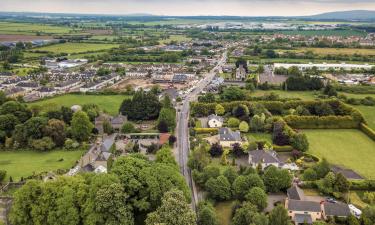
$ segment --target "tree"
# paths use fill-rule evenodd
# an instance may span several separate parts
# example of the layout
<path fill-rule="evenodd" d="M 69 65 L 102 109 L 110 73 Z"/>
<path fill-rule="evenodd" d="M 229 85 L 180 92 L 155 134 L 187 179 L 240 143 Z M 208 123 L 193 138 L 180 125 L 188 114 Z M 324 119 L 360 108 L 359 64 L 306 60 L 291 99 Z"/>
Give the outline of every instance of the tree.
<path fill-rule="evenodd" d="M 233 192 L 235 196 L 239 199 L 244 199 L 246 194 L 250 191 L 249 190 L 255 187 L 260 187 L 258 188 L 264 189 L 264 184 L 262 180 L 258 174 L 251 174 L 247 175 L 241 175 L 237 177 L 233 183 Z"/>
<path fill-rule="evenodd" d="M 135 127 L 134 127 L 133 123 L 129 122 L 125 122 L 127 123 L 124 123 L 121 129 L 121 132 L 125 134 L 129 133 L 133 133 L 135 131 Z"/>
<path fill-rule="evenodd" d="M 63 121 L 56 119 L 50 119 L 45 127 L 43 131 L 45 136 L 51 137 L 56 146 L 60 147 L 64 145 L 66 137 L 65 128 L 65 124 Z"/>
<path fill-rule="evenodd" d="M 268 221 L 266 216 L 258 213 L 257 210 L 256 206 L 248 202 L 244 202 L 241 206 L 241 207 L 236 210 L 233 217 L 232 222 L 233 225 L 248 225 L 252 224 L 261 225 L 268 225 Z"/>
<path fill-rule="evenodd" d="M 75 139 L 79 141 L 86 141 L 89 139 L 91 132 L 94 127 L 86 113 L 83 111 L 79 111 L 75 113 L 74 113 L 71 124 L 72 134 Z"/>
<path fill-rule="evenodd" d="M 240 122 L 237 118 L 232 117 L 228 119 L 228 126 L 232 128 L 237 127 L 239 126 Z"/>
<path fill-rule="evenodd" d="M 330 96 L 330 97 L 333 96 L 337 96 L 337 92 L 335 88 L 335 87 L 330 84 L 327 84 L 324 89 L 323 92 L 324 94 Z"/>
<path fill-rule="evenodd" d="M 157 127 L 159 131 L 159 132 L 163 133 L 167 133 L 169 130 L 169 128 L 167 122 L 164 120 L 162 120 L 158 122 Z"/>
<path fill-rule="evenodd" d="M 350 187 L 350 183 L 343 174 L 339 173 L 337 175 L 336 173 L 336 178 L 334 186 L 335 191 L 342 192 L 348 192 Z"/>
<path fill-rule="evenodd" d="M 234 184 L 233 183 L 238 176 L 237 171 L 232 167 L 228 167 L 228 168 L 224 170 L 223 175 L 227 178 L 230 183 L 230 184 Z"/>
<path fill-rule="evenodd" d="M 257 207 L 259 211 L 263 211 L 267 206 L 267 195 L 263 189 L 258 187 L 254 187 L 250 189 L 250 190 L 246 195 L 245 197 L 246 201 L 250 202 L 251 203 Z"/>
<path fill-rule="evenodd" d="M 317 180 L 317 174 L 314 169 L 310 168 L 309 168 L 305 170 L 303 174 L 303 180 L 308 181 L 313 181 Z"/>
<path fill-rule="evenodd" d="M 243 121 L 242 121 L 239 126 L 239 130 L 244 133 L 247 133 L 249 130 L 249 126 L 247 122 Z"/>
<path fill-rule="evenodd" d="M 221 145 L 217 143 L 214 143 L 211 147 L 209 151 L 210 155 L 213 157 L 217 157 L 222 155 L 223 153 L 223 149 Z"/>
<path fill-rule="evenodd" d="M 6 176 L 7 172 L 4 170 L 0 170 L 0 183 L 3 182 Z"/>
<path fill-rule="evenodd" d="M 157 97 L 157 96 L 150 92 L 147 93 L 142 90 L 140 90 L 135 93 L 132 99 L 125 99 L 121 105 L 120 110 L 119 110 L 123 115 L 127 115 L 130 120 L 149 120 L 156 119 L 159 115 L 160 110 L 162 106 Z"/>
<path fill-rule="evenodd" d="M 19 123 L 18 118 L 11 114 L 8 114 L 4 115 L 0 115 L 0 131 L 3 131 L 8 137 L 12 135 L 13 130 L 14 130 L 16 125 Z"/>
<path fill-rule="evenodd" d="M 215 107 L 215 113 L 218 115 L 224 115 L 225 113 L 225 109 L 221 104 L 217 104 Z"/>
<path fill-rule="evenodd" d="M 227 200 L 231 198 L 231 186 L 228 180 L 225 176 L 221 175 L 216 178 L 210 178 L 205 184 L 205 188 L 207 191 L 210 197 L 217 200 Z"/>
<path fill-rule="evenodd" d="M 74 112 L 68 107 L 62 106 L 61 109 L 62 119 L 66 124 L 70 124 L 72 119 L 73 115 Z"/>
<path fill-rule="evenodd" d="M 249 110 L 247 106 L 242 104 L 239 105 L 233 109 L 233 110 L 232 114 L 236 117 L 242 119 L 244 119 L 248 117 L 249 115 Z"/>
<path fill-rule="evenodd" d="M 3 115 L 10 114 L 15 116 L 16 118 L 17 116 L 18 121 L 22 123 L 26 122 L 30 117 L 31 119 L 32 114 L 31 112 L 25 105 L 15 101 L 8 101 L 1 105 L 0 110 L 0 114 Z"/>
<path fill-rule="evenodd" d="M 53 149 L 55 147 L 55 143 L 53 141 L 50 137 L 44 137 L 41 139 L 34 139 L 36 140 L 31 139 L 30 142 L 30 146 L 35 149 L 39 151 L 47 151 Z"/>
<path fill-rule="evenodd" d="M 111 134 L 113 133 L 113 129 L 112 125 L 108 120 L 104 120 L 103 125 L 103 132 L 107 134 Z"/>
<path fill-rule="evenodd" d="M 39 139 L 43 137 L 43 130 L 44 128 L 47 124 L 47 119 L 43 117 L 32 117 L 24 123 L 24 135 L 30 139 Z"/>
<path fill-rule="evenodd" d="M 175 109 L 171 108 L 162 108 L 159 114 L 158 120 L 158 124 L 162 123 L 161 122 L 165 123 L 168 127 L 168 131 L 171 131 L 175 128 L 176 124 L 176 114 Z M 162 132 L 164 131 L 158 130 Z"/>
<path fill-rule="evenodd" d="M 170 147 L 164 146 L 156 153 L 156 162 L 169 164 L 178 168 L 177 162 L 175 161 L 175 157 L 174 157 Z"/>
<path fill-rule="evenodd" d="M 198 102 L 210 103 L 214 103 L 216 99 L 215 100 L 215 95 L 211 93 L 207 93 L 207 94 L 202 95 L 198 97 Z"/>
<path fill-rule="evenodd" d="M 236 157 L 238 158 L 239 157 L 243 156 L 245 152 L 244 151 L 244 150 L 239 143 L 234 143 L 236 144 L 233 144 L 232 150 L 232 154 Z"/>
<path fill-rule="evenodd" d="M 276 225 L 289 225 L 290 223 L 290 222 L 287 210 L 281 205 L 278 205 L 270 212 L 269 217 L 269 224 Z"/>
<path fill-rule="evenodd" d="M 238 101 L 243 100 L 245 99 L 245 95 L 243 91 L 237 87 L 229 87 L 225 89 L 224 89 L 223 93 L 220 96 L 223 101 Z"/>
<path fill-rule="evenodd" d="M 297 133 L 297 134 L 292 136 L 290 142 L 292 146 L 293 147 L 298 150 L 304 152 L 308 151 L 309 145 L 306 134 L 301 133 Z"/>
<path fill-rule="evenodd" d="M 260 131 L 264 129 L 265 118 L 264 113 L 262 116 L 256 115 L 253 116 L 250 122 L 250 126 L 252 130 L 256 132 Z"/>
<path fill-rule="evenodd" d="M 217 217 L 215 209 L 211 203 L 206 201 L 202 202 L 199 202 L 197 212 L 197 224 L 200 225 L 219 225 L 218 217 Z"/>
<path fill-rule="evenodd" d="M 145 223 L 148 225 L 169 224 L 168 225 L 196 225 L 196 216 L 186 201 L 182 192 L 177 190 L 172 190 L 165 193 L 163 197 L 161 206 L 157 210 L 153 212 L 148 214 Z"/>
<path fill-rule="evenodd" d="M 292 178 L 290 174 L 287 170 L 279 169 L 274 166 L 269 166 L 265 171 L 263 177 L 264 183 L 268 192 L 274 192 L 272 193 L 278 192 L 282 190 L 285 190 L 291 186 Z"/>
<path fill-rule="evenodd" d="M 172 135 L 171 136 L 170 135 L 168 139 L 169 145 L 173 146 L 171 145 L 175 145 L 174 144 L 177 140 L 176 136 Z"/>
<path fill-rule="evenodd" d="M 318 164 L 314 166 L 314 170 L 315 170 L 317 175 L 317 179 L 319 179 L 325 177 L 328 173 L 329 171 L 330 173 L 330 166 L 328 162 L 324 157 Z"/>

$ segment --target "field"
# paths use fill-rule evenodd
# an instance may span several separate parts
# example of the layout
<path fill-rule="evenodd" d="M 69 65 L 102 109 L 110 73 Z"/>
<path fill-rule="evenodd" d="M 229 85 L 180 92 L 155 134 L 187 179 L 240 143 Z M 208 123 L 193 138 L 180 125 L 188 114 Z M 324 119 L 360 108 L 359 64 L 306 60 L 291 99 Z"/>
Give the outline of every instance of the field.
<path fill-rule="evenodd" d="M 168 43 L 172 41 L 180 42 L 189 41 L 192 39 L 190 38 L 189 38 L 184 35 L 170 35 L 168 39 L 163 40 L 159 41 L 164 44 Z"/>
<path fill-rule="evenodd" d="M 73 105 L 80 105 L 87 104 L 91 103 L 96 104 L 100 107 L 100 109 L 109 113 L 112 115 L 116 115 L 122 102 L 126 98 L 130 98 L 130 96 L 120 95 L 87 95 L 71 94 L 67 94 L 69 95 L 64 95 L 31 103 L 29 105 L 40 105 L 45 109 L 64 106 L 70 107 Z"/>
<path fill-rule="evenodd" d="M 345 37 L 350 36 L 366 36 L 366 32 L 362 31 L 354 30 L 297 30 L 295 31 L 282 31 L 281 33 L 288 35 L 295 35 L 314 36 L 341 36 Z"/>
<path fill-rule="evenodd" d="M 219 223 L 222 225 L 230 225 L 231 221 L 232 208 L 234 203 L 233 201 L 229 201 L 225 202 L 220 202 L 215 205 L 216 215 L 217 213 Z"/>
<path fill-rule="evenodd" d="M 50 36 L 44 36 L 28 35 L 6 34 L 0 34 L 0 42 L 17 41 L 25 41 L 42 40 L 48 40 L 53 38 Z"/>
<path fill-rule="evenodd" d="M 375 179 L 375 142 L 373 141 L 359 130 L 341 129 L 327 130 L 316 129 L 318 130 L 306 130 L 302 131 L 307 135 L 310 144 L 310 148 L 309 152 L 322 158 L 323 157 L 327 159 L 330 163 L 343 166 L 353 170 L 365 177 L 371 179 Z"/>
<path fill-rule="evenodd" d="M 279 95 L 280 98 L 299 98 L 303 100 L 314 100 L 315 98 L 314 94 L 318 94 L 318 92 L 308 91 L 292 91 L 274 90 L 267 91 L 261 90 L 256 90 L 255 92 L 251 94 L 251 96 L 258 97 L 270 94 L 270 93 L 274 93 L 278 95 Z"/>
<path fill-rule="evenodd" d="M 316 54 L 325 55 L 329 54 L 332 55 L 339 55 L 337 54 L 350 55 L 356 54 L 363 55 L 375 55 L 375 49 L 365 49 L 345 48 L 299 48 L 295 51 L 298 52 L 302 52 L 311 51 Z"/>
<path fill-rule="evenodd" d="M 265 133 L 248 133 L 248 135 L 247 136 L 249 141 L 263 141 L 261 140 L 268 141 L 270 143 L 272 143 L 272 139 L 271 134 Z"/>
<path fill-rule="evenodd" d="M 19 34 L 32 35 L 36 35 L 37 31 L 43 34 L 67 34 L 71 32 L 73 30 L 68 27 L 58 26 L 54 26 L 45 24 L 27 23 L 4 22 L 3 22 L 0 22 L 0 34 Z"/>
<path fill-rule="evenodd" d="M 61 44 L 57 44 L 38 48 L 33 49 L 35 50 L 42 51 L 47 51 L 53 53 L 59 54 L 60 53 L 65 53 L 69 54 L 76 53 L 93 52 L 107 50 L 119 47 L 119 45 L 115 44 L 104 44 L 84 43 L 65 43 Z"/>
<path fill-rule="evenodd" d="M 353 106 L 356 108 L 362 113 L 365 118 L 366 121 L 370 128 L 371 127 L 374 131 L 375 129 L 375 106 Z"/>
<path fill-rule="evenodd" d="M 84 152 L 83 150 L 71 151 L 58 150 L 54 150 L 50 152 L 46 152 L 26 151 L 19 150 L 17 151 L 0 151 L 0 168 L 7 171 L 7 177 L 12 176 L 14 181 L 18 181 L 22 177 L 26 177 L 32 175 L 33 173 L 46 172 L 55 170 L 60 169 L 68 169 L 75 165 L 75 163 L 81 156 Z"/>

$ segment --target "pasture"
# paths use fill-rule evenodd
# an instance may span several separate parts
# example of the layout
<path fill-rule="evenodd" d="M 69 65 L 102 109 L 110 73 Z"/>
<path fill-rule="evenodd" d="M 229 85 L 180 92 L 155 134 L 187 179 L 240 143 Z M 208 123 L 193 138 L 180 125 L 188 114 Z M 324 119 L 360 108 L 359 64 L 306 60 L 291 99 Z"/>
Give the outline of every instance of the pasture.
<path fill-rule="evenodd" d="M 345 129 L 317 129 L 315 130 L 303 130 L 307 137 L 310 144 L 309 153 L 313 154 L 321 158 L 326 158 L 330 163 L 346 167 L 355 171 L 361 175 L 369 179 L 375 179 L 375 163 L 374 165 L 375 157 L 375 142 L 372 140 L 359 130 Z"/>
<path fill-rule="evenodd" d="M 54 53 L 56 54 L 65 53 L 69 54 L 76 53 L 94 52 L 108 50 L 110 49 L 119 47 L 119 45 L 117 44 L 105 44 L 85 43 L 63 43 L 61 44 L 56 44 L 42 47 L 33 49 L 33 50 L 44 51 Z"/>
<path fill-rule="evenodd" d="M 7 176 L 6 180 L 8 180 L 11 175 L 14 181 L 18 181 L 22 177 L 27 177 L 33 175 L 33 173 L 47 172 L 52 171 L 59 169 L 68 169 L 74 166 L 77 160 L 82 156 L 85 151 L 83 150 L 68 151 L 64 150 L 53 150 L 49 152 L 40 152 L 29 150 L 16 150 L 12 151 L 0 151 L 0 168 L 7 171 Z"/>
<path fill-rule="evenodd" d="M 341 54 L 344 55 L 351 55 L 355 54 L 362 55 L 375 55 L 375 49 L 367 49 L 347 48 L 298 48 L 298 49 L 294 51 L 298 52 L 302 52 L 311 51 L 316 54 L 323 55 L 337 55 Z"/>
<path fill-rule="evenodd" d="M 67 34 L 73 31 L 72 30 L 72 29 L 68 27 L 51 25 L 45 24 L 27 23 L 5 22 L 0 22 L 0 34 L 13 34 L 32 35 L 36 35 L 37 33 L 44 34 Z"/>
<path fill-rule="evenodd" d="M 364 117 L 369 127 L 375 130 L 375 106 L 367 106 L 359 105 L 357 106 L 352 106 L 354 107 L 360 111 Z"/>
<path fill-rule="evenodd" d="M 51 98 L 38 101 L 37 102 L 29 103 L 29 105 L 38 105 L 42 107 L 42 110 L 46 111 L 54 108 L 63 106 L 70 107 L 73 105 L 96 104 L 100 107 L 100 109 L 112 115 L 117 115 L 120 106 L 123 100 L 131 97 L 126 95 L 92 95 L 70 94 L 66 94 L 68 95 L 63 95 Z"/>
<path fill-rule="evenodd" d="M 363 31 L 347 29 L 343 29 L 345 30 L 305 30 L 285 31 L 279 32 L 288 35 L 294 35 L 313 36 L 341 36 L 345 37 L 352 36 L 362 36 L 362 37 L 366 36 L 367 33 Z"/>

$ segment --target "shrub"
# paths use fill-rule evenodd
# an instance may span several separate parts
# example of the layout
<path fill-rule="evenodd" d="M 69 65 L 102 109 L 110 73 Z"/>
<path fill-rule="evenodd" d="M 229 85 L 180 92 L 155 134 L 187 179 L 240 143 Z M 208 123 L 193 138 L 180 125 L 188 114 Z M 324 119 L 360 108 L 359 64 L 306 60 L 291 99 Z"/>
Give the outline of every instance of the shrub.
<path fill-rule="evenodd" d="M 3 180 L 4 182 L 5 176 L 6 178 L 6 173 L 8 173 L 4 170 L 0 170 L 0 184 Z"/>
<path fill-rule="evenodd" d="M 317 175 L 314 169 L 310 168 L 309 168 L 305 170 L 303 174 L 303 180 L 306 181 L 313 181 L 317 180 Z"/>
<path fill-rule="evenodd" d="M 222 155 L 223 153 L 223 147 L 217 143 L 216 143 L 212 145 L 209 151 L 209 152 L 212 157 L 217 157 Z"/>
<path fill-rule="evenodd" d="M 218 133 L 218 129 L 216 128 L 194 128 L 194 129 L 197 135 L 198 134 L 216 134 Z"/>
<path fill-rule="evenodd" d="M 47 151 L 52 149 L 56 146 L 50 137 L 44 137 L 41 139 L 31 140 L 30 143 L 31 147 L 37 150 L 42 151 Z"/>
<path fill-rule="evenodd" d="M 239 130 L 244 133 L 247 133 L 249 130 L 249 126 L 247 122 L 243 121 L 239 124 Z"/>
<path fill-rule="evenodd" d="M 228 126 L 232 128 L 238 127 L 240 123 L 240 121 L 236 118 L 232 117 L 230 118 L 229 118 L 228 122 Z"/>
<path fill-rule="evenodd" d="M 291 152 L 293 149 L 293 147 L 289 145 L 280 146 L 276 145 L 273 145 L 273 150 L 277 152 Z"/>
<path fill-rule="evenodd" d="M 375 131 L 373 130 L 365 124 L 363 123 L 361 123 L 360 126 L 360 130 L 363 132 L 369 137 L 375 141 Z"/>
<path fill-rule="evenodd" d="M 65 143 L 64 144 L 65 149 L 75 149 L 79 147 L 79 143 L 78 142 L 71 139 L 66 139 Z"/>
<path fill-rule="evenodd" d="M 133 133 L 135 130 L 135 129 L 134 125 L 130 122 L 125 122 L 127 123 L 124 123 L 121 129 L 121 132 L 125 134 L 129 133 Z"/>

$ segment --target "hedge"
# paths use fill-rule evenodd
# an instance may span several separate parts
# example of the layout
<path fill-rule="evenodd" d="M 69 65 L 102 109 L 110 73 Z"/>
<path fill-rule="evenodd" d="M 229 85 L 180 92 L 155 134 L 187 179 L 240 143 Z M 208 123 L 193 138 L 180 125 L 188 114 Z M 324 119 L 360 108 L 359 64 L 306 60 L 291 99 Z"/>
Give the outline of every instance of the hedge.
<path fill-rule="evenodd" d="M 291 152 L 294 148 L 292 146 L 288 145 L 283 146 L 273 145 L 273 150 L 277 152 Z"/>
<path fill-rule="evenodd" d="M 362 190 L 371 191 L 375 191 L 375 180 L 350 180 L 350 185 L 351 183 L 350 190 Z"/>
<path fill-rule="evenodd" d="M 365 124 L 363 123 L 361 123 L 360 126 L 360 130 L 363 132 L 369 137 L 373 140 L 375 141 L 375 131 L 373 130 Z"/>
<path fill-rule="evenodd" d="M 351 116 L 321 116 L 323 117 L 315 116 L 301 116 L 289 115 L 284 117 L 283 117 L 286 123 L 290 126 L 296 129 L 350 129 L 354 128 L 357 129 L 362 121 L 357 120 Z"/>
<path fill-rule="evenodd" d="M 218 128 L 194 128 L 195 132 L 198 134 L 217 134 L 218 132 Z"/>
<path fill-rule="evenodd" d="M 320 158 L 312 154 L 308 153 L 303 153 L 303 156 L 312 158 L 315 162 L 319 162 L 322 160 Z"/>

